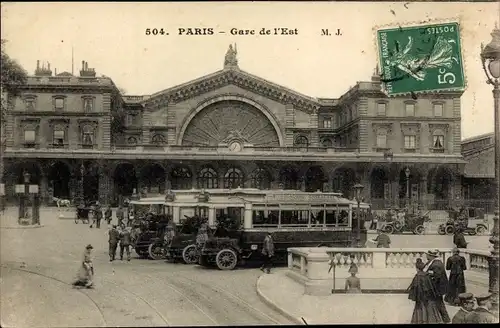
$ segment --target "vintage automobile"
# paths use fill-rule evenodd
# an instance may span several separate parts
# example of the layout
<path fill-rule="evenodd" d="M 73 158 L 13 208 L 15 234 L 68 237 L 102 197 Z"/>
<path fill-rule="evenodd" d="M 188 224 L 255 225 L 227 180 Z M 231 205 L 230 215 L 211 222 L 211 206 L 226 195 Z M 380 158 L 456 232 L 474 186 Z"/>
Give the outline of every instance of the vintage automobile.
<path fill-rule="evenodd" d="M 155 198 L 148 198 L 137 200 L 132 200 L 129 205 L 129 210 L 133 210 L 135 214 L 135 218 L 131 225 L 132 225 L 134 232 L 138 231 L 134 239 L 134 243 L 133 247 L 138 255 L 143 258 L 160 259 L 165 257 L 164 250 L 162 246 L 165 231 L 171 219 L 171 217 L 166 210 L 163 197 L 157 197 Z"/>
<path fill-rule="evenodd" d="M 440 224 L 438 228 L 438 232 L 441 236 L 446 234 L 450 235 L 454 234 L 456 230 L 459 226 L 463 228 L 464 232 L 470 235 L 483 235 L 489 231 L 489 225 L 483 209 L 479 208 L 471 207 L 464 207 L 463 210 L 464 215 L 460 218 L 459 211 L 452 209 L 448 211 L 449 218 L 445 224 Z"/>
<path fill-rule="evenodd" d="M 274 241 L 276 262 L 287 262 L 288 247 L 357 247 L 357 227 L 359 227 L 359 241 L 363 246 L 366 241 L 366 230 L 363 224 L 353 224 L 353 214 L 356 210 L 356 202 L 344 198 L 338 193 L 306 192 L 291 190 L 275 190 L 267 191 L 252 189 L 236 189 L 228 191 L 216 192 L 211 190 L 209 206 L 224 204 L 224 198 L 229 198 L 226 214 L 217 216 L 217 228 L 211 237 L 204 244 L 199 257 L 199 264 L 203 266 L 215 266 L 222 270 L 232 270 L 239 264 L 249 261 L 262 261 L 262 247 L 265 236 L 268 232 L 272 232 Z M 365 203 L 360 203 L 360 216 L 362 220 L 368 213 L 369 205 Z M 213 222 L 214 218 L 210 215 L 216 211 L 209 211 L 209 222 Z"/>
<path fill-rule="evenodd" d="M 385 223 L 382 229 L 384 232 L 389 234 L 398 233 L 411 232 L 418 235 L 424 234 L 425 230 L 424 222 L 430 222 L 429 212 L 422 215 L 410 213 L 407 213 L 403 221 L 393 220 Z"/>
<path fill-rule="evenodd" d="M 182 260 L 185 264 L 196 264 L 198 261 L 198 255 L 199 251 L 196 244 L 196 238 L 198 230 L 204 218 L 197 215 L 195 215 L 190 217 L 186 216 L 182 224 L 178 225 L 171 237 L 166 243 L 164 243 L 166 250 L 166 257 L 174 262 Z"/>

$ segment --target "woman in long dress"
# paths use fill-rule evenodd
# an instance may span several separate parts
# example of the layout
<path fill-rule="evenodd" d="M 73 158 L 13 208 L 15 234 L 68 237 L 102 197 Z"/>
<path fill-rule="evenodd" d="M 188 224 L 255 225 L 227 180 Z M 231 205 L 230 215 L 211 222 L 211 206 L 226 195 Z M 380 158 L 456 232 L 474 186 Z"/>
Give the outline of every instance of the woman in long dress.
<path fill-rule="evenodd" d="M 416 263 L 417 272 L 411 284 L 407 290 L 409 294 L 408 298 L 416 303 L 415 305 L 411 321 L 412 324 L 435 324 L 444 322 L 439 310 L 435 301 L 438 298 L 437 293 L 429 275 L 423 271 L 425 265 L 420 257 Z"/>
<path fill-rule="evenodd" d="M 72 283 L 75 287 L 78 286 L 83 287 L 92 288 L 93 284 L 93 280 L 94 270 L 91 256 L 91 252 L 93 248 L 93 246 L 89 244 L 84 251 L 82 263 L 78 271 L 76 280 Z"/>

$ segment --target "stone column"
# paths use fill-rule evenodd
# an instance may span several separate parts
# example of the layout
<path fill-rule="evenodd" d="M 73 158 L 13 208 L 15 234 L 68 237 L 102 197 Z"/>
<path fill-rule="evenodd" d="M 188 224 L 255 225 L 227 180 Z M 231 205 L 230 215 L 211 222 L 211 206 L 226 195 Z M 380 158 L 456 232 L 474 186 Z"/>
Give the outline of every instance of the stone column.
<path fill-rule="evenodd" d="M 41 175 L 42 173 L 40 180 L 40 186 L 39 195 L 41 199 L 42 204 L 48 205 L 47 204 L 50 202 L 48 190 L 48 179 L 47 175 L 42 172 Z"/>
<path fill-rule="evenodd" d="M 300 190 L 304 192 L 306 189 L 306 178 L 307 177 L 303 176 L 299 178 Z"/>

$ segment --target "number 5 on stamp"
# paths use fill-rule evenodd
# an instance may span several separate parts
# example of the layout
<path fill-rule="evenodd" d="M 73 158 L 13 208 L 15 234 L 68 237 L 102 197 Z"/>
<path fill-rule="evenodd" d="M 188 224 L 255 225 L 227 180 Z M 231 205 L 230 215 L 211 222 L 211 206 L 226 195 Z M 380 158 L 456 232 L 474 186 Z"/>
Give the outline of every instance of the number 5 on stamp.
<path fill-rule="evenodd" d="M 379 62 L 381 69 L 381 78 L 384 90 L 389 96 L 412 93 L 421 93 L 439 91 L 460 91 L 465 89 L 465 82 L 460 39 L 459 23 L 448 23 L 395 28 L 377 30 L 377 46 Z"/>

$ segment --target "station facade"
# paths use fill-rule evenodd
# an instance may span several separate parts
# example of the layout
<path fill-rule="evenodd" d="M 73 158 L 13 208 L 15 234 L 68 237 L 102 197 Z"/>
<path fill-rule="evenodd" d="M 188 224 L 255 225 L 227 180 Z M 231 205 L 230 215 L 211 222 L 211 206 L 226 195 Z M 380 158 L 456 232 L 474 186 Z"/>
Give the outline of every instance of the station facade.
<path fill-rule="evenodd" d="M 235 51 L 231 47 L 226 54 L 223 69 L 207 76 L 145 96 L 122 95 L 110 78 L 97 76 L 95 71 L 84 61 L 79 76 L 68 73 L 53 74 L 49 66 L 38 63 L 34 76 L 30 76 L 18 97 L 10 96 L 6 120 L 6 139 L 4 175 L 7 202 L 15 202 L 15 185 L 23 183 L 23 172 L 29 172 L 31 183 L 39 185 L 40 196 L 45 204 L 54 198 L 97 200 L 104 204 L 113 204 L 139 190 L 147 190 L 149 194 L 164 194 L 168 189 L 221 188 L 296 189 L 307 191 L 341 191 L 345 197 L 353 198 L 353 184 L 364 184 L 363 198 L 377 209 L 404 205 L 408 202 L 429 209 L 444 209 L 464 196 L 462 186 L 465 162 L 461 152 L 460 92 L 443 92 L 414 96 L 387 97 L 381 90 L 380 77 L 375 73 L 367 82 L 357 82 L 354 87 L 336 98 L 316 98 L 304 95 L 246 72 L 239 67 Z"/>

